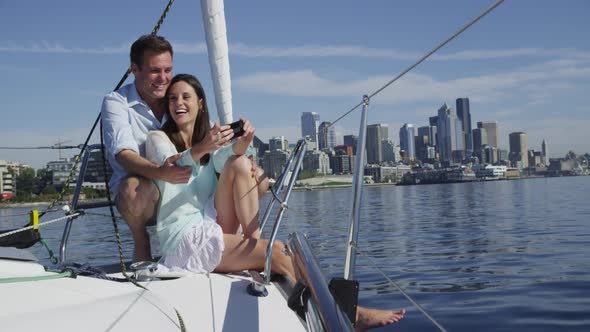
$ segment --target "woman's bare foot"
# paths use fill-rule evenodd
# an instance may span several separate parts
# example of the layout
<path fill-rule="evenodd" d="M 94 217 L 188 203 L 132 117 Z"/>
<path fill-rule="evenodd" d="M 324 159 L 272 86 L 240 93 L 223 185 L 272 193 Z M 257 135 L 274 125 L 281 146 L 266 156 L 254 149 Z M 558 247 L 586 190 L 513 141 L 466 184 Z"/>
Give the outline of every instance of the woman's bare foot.
<path fill-rule="evenodd" d="M 357 309 L 356 326 L 356 331 L 365 331 L 372 328 L 385 326 L 399 321 L 404 317 L 405 313 L 405 309 L 397 310 L 384 310 L 364 308 L 359 306 Z"/>

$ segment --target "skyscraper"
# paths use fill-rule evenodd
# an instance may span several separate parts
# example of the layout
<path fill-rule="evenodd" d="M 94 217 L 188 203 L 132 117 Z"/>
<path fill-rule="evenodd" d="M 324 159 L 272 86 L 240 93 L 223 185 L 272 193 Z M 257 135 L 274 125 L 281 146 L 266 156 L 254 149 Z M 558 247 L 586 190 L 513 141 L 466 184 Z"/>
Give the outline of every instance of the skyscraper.
<path fill-rule="evenodd" d="M 318 136 L 318 144 L 319 150 L 329 149 L 333 149 L 336 144 L 336 134 L 335 127 L 331 126 L 331 122 L 323 122 L 319 125 Z"/>
<path fill-rule="evenodd" d="M 461 120 L 462 126 L 462 132 L 464 144 L 465 156 L 469 157 L 473 151 L 472 132 L 471 118 L 470 109 L 469 98 L 457 98 L 456 101 L 456 105 L 457 117 Z"/>
<path fill-rule="evenodd" d="M 438 118 L 437 127 L 438 135 L 437 144 L 440 155 L 441 162 L 446 163 L 451 163 L 453 160 L 453 152 L 463 148 L 461 131 L 456 127 L 461 126 L 461 121 L 457 118 L 454 110 L 449 108 L 445 103 L 438 109 Z M 462 141 L 458 143 L 458 137 Z"/>
<path fill-rule="evenodd" d="M 526 133 L 522 132 L 514 132 L 509 134 L 509 143 L 510 149 L 509 158 L 514 166 L 518 166 L 519 161 L 524 169 L 528 167 L 528 150 L 527 137 Z"/>
<path fill-rule="evenodd" d="M 548 155 L 547 143 L 546 143 L 545 139 L 543 139 L 542 144 L 542 162 L 545 166 L 549 166 L 548 161 L 549 160 Z"/>
<path fill-rule="evenodd" d="M 302 137 L 310 136 L 311 140 L 317 144 L 318 142 L 319 115 L 318 113 L 314 112 L 303 112 L 301 118 L 301 125 Z"/>
<path fill-rule="evenodd" d="M 355 135 L 346 135 L 343 137 L 344 143 L 344 145 L 353 147 L 353 154 L 356 155 L 356 150 L 358 141 L 358 137 Z"/>
<path fill-rule="evenodd" d="M 485 129 L 486 133 L 486 140 L 488 145 L 498 148 L 498 122 L 496 121 L 479 121 L 481 122 L 477 122 L 477 128 L 481 128 Z"/>
<path fill-rule="evenodd" d="M 400 149 L 406 151 L 406 155 L 408 158 L 408 160 L 416 160 L 415 139 L 415 129 L 413 125 L 406 123 L 401 127 L 399 132 L 400 142 Z"/>
<path fill-rule="evenodd" d="M 384 124 L 373 124 L 367 126 L 366 139 L 366 143 L 367 163 L 372 164 L 379 164 L 383 160 L 381 146 L 381 141 L 388 138 L 388 125 Z"/>

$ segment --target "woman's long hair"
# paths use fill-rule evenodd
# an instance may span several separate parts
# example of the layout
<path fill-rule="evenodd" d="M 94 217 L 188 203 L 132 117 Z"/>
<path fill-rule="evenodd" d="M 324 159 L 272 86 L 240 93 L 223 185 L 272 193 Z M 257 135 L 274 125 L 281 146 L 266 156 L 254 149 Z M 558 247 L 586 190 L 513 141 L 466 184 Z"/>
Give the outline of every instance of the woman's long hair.
<path fill-rule="evenodd" d="M 187 149 L 184 142 L 178 134 L 179 130 L 177 125 L 170 114 L 169 103 L 169 94 L 172 86 L 181 81 L 185 82 L 193 88 L 198 98 L 202 100 L 202 108 L 198 111 L 191 140 L 191 144 L 194 145 L 202 141 L 210 130 L 210 122 L 206 98 L 204 90 L 200 82 L 195 76 L 188 74 L 178 74 L 173 77 L 163 100 L 165 110 L 168 114 L 168 119 L 161 129 L 161 130 L 165 132 L 175 146 L 178 152 L 181 152 Z M 207 164 L 210 158 L 210 154 L 206 153 L 200 160 L 201 165 Z"/>

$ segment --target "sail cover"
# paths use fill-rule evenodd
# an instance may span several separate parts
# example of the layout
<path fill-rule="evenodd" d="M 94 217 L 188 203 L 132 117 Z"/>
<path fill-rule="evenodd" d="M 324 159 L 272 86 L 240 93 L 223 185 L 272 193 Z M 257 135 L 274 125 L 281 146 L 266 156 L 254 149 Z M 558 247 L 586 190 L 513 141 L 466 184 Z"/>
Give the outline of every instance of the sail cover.
<path fill-rule="evenodd" d="M 201 7 L 208 51 L 208 56 L 211 72 L 217 110 L 220 124 L 227 124 L 233 122 L 232 109 L 231 80 L 229 67 L 228 48 L 223 0 L 201 0 Z"/>

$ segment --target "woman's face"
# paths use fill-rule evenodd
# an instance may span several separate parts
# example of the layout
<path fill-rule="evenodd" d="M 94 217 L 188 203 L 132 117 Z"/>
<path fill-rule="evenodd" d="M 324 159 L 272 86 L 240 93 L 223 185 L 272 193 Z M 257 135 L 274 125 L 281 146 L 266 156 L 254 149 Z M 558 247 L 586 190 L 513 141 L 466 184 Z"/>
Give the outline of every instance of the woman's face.
<path fill-rule="evenodd" d="M 179 127 L 194 123 L 200 110 L 200 106 L 202 103 L 202 99 L 199 99 L 195 91 L 191 85 L 183 81 L 179 81 L 170 87 L 169 99 L 169 103 L 168 105 L 171 117 Z"/>

